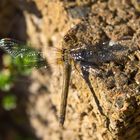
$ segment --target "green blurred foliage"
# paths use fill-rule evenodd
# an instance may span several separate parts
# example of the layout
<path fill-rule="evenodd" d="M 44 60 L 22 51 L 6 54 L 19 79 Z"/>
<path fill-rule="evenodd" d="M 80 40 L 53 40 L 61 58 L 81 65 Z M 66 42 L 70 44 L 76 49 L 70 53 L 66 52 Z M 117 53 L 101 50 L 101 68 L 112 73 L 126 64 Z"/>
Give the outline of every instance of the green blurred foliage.
<path fill-rule="evenodd" d="M 0 72 L 0 89 L 3 91 L 9 91 L 12 85 L 12 81 L 11 74 L 9 70 L 3 70 L 1 71 Z"/>
<path fill-rule="evenodd" d="M 22 126 L 29 126 L 25 123 L 27 123 L 26 116 L 25 118 L 26 113 L 23 111 L 24 105 L 24 100 L 20 99 L 18 96 L 17 92 L 18 86 L 16 85 L 18 80 L 22 77 L 23 79 L 23 76 L 27 76 L 32 73 L 31 72 L 33 68 L 39 68 L 46 65 L 46 63 L 45 59 L 41 56 L 43 54 L 30 47 L 29 48 L 25 46 L 20 46 L 20 44 L 12 44 L 6 45 L 10 42 L 7 43 L 7 41 L 12 41 L 10 40 L 5 40 L 5 42 L 1 42 L 1 44 L 4 47 L 0 47 L 9 54 L 6 54 L 2 55 L 2 60 L 0 72 L 0 97 L 1 95 L 0 102 L 0 106 L 4 111 L 5 114 L 8 115 L 6 119 L 10 116 L 10 121 L 8 123 L 11 121 L 13 125 L 14 126 L 18 126 L 18 129 L 15 127 L 13 132 L 11 134 L 8 127 L 6 129 L 6 133 L 11 135 L 11 139 L 18 140 L 35 140 L 34 135 L 32 135 L 32 131 L 30 131 L 30 129 L 23 132 L 22 128 L 24 127 Z M 3 125 L 1 125 L 2 130 L 3 129 Z M 20 110 L 22 113 L 24 114 L 20 114 Z M 18 101 L 20 100 L 21 102 Z M 19 130 L 20 127 L 20 132 Z"/>
<path fill-rule="evenodd" d="M 25 75 L 25 76 L 30 74 L 31 72 L 31 68 L 29 67 L 25 67 L 25 65 L 22 59 L 16 59 L 7 54 L 5 55 L 3 55 L 3 63 L 4 69 L 10 70 L 9 71 L 10 74 L 12 79 L 15 80 L 13 79 L 20 75 Z"/>
<path fill-rule="evenodd" d="M 46 66 L 46 61 L 42 55 L 42 53 L 38 51 L 31 47 L 28 47 L 31 45 L 26 44 L 24 45 L 13 39 L 4 38 L 6 39 L 0 39 L 0 47 L 8 54 L 4 54 L 2 57 L 2 68 L 0 71 L 0 90 L 6 92 L 10 92 L 10 91 L 14 85 L 14 83 L 17 79 L 18 77 L 22 75 L 26 76 L 30 74 L 32 68 L 39 68 L 43 66 Z M 5 98 L 4 96 L 3 102 L 2 104 L 4 109 L 8 110 L 13 109 L 16 105 L 14 96 L 12 96 L 12 98 L 10 94 L 9 98 L 7 94 Z M 14 93 L 12 94 L 14 95 Z"/>
<path fill-rule="evenodd" d="M 15 61 L 14 58 L 13 58 L 9 55 L 8 54 L 4 54 L 2 57 L 3 63 L 2 61 L 3 67 L 0 71 L 0 90 L 4 92 L 5 95 L 2 98 L 2 105 L 3 109 L 8 111 L 16 108 L 16 101 L 17 103 L 16 95 L 13 94 L 15 93 L 11 93 L 11 90 L 14 85 L 14 83 L 18 77 L 22 75 L 26 76 L 30 74 L 32 70 L 27 67 L 23 67 L 23 63 L 22 60 Z"/>
<path fill-rule="evenodd" d="M 8 111 L 12 109 L 15 109 L 16 107 L 16 100 L 17 100 L 15 95 L 11 94 L 4 96 L 2 100 L 2 105 L 4 109 Z"/>

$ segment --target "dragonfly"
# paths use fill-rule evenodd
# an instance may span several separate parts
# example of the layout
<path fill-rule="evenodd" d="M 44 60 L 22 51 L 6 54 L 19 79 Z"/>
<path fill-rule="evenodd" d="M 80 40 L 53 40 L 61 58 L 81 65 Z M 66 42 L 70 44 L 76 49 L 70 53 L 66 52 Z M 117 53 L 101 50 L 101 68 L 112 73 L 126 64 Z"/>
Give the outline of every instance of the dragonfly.
<path fill-rule="evenodd" d="M 55 60 L 63 65 L 63 85 L 61 97 L 60 110 L 59 123 L 61 127 L 63 127 L 65 119 L 66 114 L 66 110 L 68 94 L 69 90 L 70 80 L 72 69 L 73 67 L 77 69 L 77 64 L 80 65 L 81 69 L 85 72 L 91 72 L 93 73 L 93 69 L 97 69 L 96 68 L 105 63 L 107 63 L 111 61 L 123 61 L 120 59 L 124 57 L 123 56 L 127 54 L 128 50 L 128 48 L 123 47 L 119 44 L 115 42 L 111 41 L 107 41 L 100 44 L 96 46 L 92 47 L 88 45 L 81 43 L 78 44 L 74 43 L 76 47 L 71 48 L 68 44 L 71 44 L 70 41 L 74 42 L 74 40 L 70 34 L 71 34 L 72 30 L 70 30 L 67 35 L 64 36 L 64 40 L 62 45 L 62 49 L 57 50 L 61 56 Z M 25 46 L 27 45 L 21 45 L 24 47 L 20 47 L 21 43 L 18 41 L 14 39 L 8 38 L 4 38 L 0 40 L 0 48 L 7 52 L 9 54 L 16 60 L 18 61 L 19 59 L 23 61 L 23 67 L 34 67 L 38 68 L 43 67 L 47 67 L 47 63 L 45 58 L 43 57 L 42 53 L 32 48 Z M 97 98 L 94 93 L 94 98 L 98 105 L 98 103 Z M 75 32 L 76 28 L 76 27 L 72 28 Z M 94 72 L 98 73 L 96 70 Z M 91 91 L 94 92 L 94 91 L 92 89 Z"/>

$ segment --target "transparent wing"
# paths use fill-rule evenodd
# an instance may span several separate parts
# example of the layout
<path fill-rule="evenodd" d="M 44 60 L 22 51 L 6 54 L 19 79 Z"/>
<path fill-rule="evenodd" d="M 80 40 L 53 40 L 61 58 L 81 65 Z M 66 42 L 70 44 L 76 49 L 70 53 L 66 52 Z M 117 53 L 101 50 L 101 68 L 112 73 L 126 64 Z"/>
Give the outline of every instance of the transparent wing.
<path fill-rule="evenodd" d="M 47 64 L 45 58 L 43 57 L 43 53 L 39 52 L 33 48 L 29 47 L 28 46 L 23 44 L 16 40 L 8 38 L 5 38 L 0 40 L 0 48 L 1 48 L 13 57 L 15 62 L 18 63 L 18 61 L 21 65 L 21 62 L 23 67 L 28 67 L 30 68 L 35 67 L 39 68 L 44 66 L 44 68 Z"/>

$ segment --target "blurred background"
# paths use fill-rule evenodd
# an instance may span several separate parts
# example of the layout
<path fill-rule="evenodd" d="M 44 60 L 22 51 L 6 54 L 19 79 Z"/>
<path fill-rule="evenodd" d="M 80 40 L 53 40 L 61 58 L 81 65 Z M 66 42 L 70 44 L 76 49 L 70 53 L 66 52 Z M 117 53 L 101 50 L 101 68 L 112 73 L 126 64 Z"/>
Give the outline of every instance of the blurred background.
<path fill-rule="evenodd" d="M 13 59 L 7 54 L 2 50 L 0 50 L 0 139 L 3 140 L 32 140 L 37 139 L 34 133 L 33 132 L 33 128 L 31 128 L 29 120 L 26 109 L 27 108 L 28 98 L 29 93 L 28 88 L 30 84 L 29 73 L 30 75 L 31 71 L 27 69 L 21 69 L 21 63 L 13 64 Z M 0 5 L 0 38 L 6 38 L 4 37 L 13 38 L 19 40 L 26 43 L 27 40 L 29 39 L 27 34 L 27 30 L 24 12 L 25 11 L 31 12 L 39 18 L 42 16 L 40 12 L 33 1 L 29 1 L 28 5 L 26 1 L 19 1 L 1 0 Z M 33 7 L 32 11 L 29 7 Z M 24 5 L 27 4 L 28 6 Z"/>

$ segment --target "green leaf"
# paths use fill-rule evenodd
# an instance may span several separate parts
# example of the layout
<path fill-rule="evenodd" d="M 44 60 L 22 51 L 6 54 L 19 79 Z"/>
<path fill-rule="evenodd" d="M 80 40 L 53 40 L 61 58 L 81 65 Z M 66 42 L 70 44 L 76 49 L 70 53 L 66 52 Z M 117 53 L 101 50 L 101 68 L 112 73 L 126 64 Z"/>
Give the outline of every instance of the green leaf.
<path fill-rule="evenodd" d="M 9 110 L 17 108 L 16 107 L 16 96 L 14 95 L 8 95 L 4 96 L 4 98 L 2 100 L 2 105 L 4 109 L 9 111 Z"/>
<path fill-rule="evenodd" d="M 11 74 L 9 70 L 2 70 L 4 71 L 0 71 L 0 89 L 4 91 L 9 91 L 12 85 L 12 81 Z"/>

